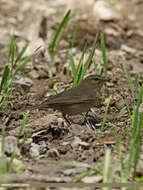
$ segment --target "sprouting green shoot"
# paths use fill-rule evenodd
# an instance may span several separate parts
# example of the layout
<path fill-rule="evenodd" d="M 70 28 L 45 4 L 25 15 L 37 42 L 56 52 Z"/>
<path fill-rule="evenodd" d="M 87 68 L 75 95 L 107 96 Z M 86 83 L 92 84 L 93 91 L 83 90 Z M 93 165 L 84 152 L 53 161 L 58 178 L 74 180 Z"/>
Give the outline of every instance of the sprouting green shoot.
<path fill-rule="evenodd" d="M 139 81 L 141 77 L 140 74 L 137 74 L 135 78 L 135 90 L 137 95 L 139 92 L 139 90 L 140 86 Z"/>
<path fill-rule="evenodd" d="M 95 168 L 91 169 L 87 171 L 73 177 L 72 182 L 75 182 L 73 183 L 78 182 L 81 180 L 85 177 L 87 176 L 91 176 L 97 174 L 101 176 L 102 176 L 102 172 L 98 169 Z"/>
<path fill-rule="evenodd" d="M 78 30 L 76 26 L 73 33 L 73 37 L 71 42 L 71 46 L 73 49 L 75 41 L 76 37 L 77 31 Z"/>
<path fill-rule="evenodd" d="M 3 107 L 7 101 L 10 94 L 11 85 L 13 81 L 14 80 L 16 75 L 27 65 L 34 53 L 35 53 L 37 52 L 40 47 L 39 47 L 35 50 L 33 54 L 31 54 L 30 55 L 23 58 L 24 54 L 26 51 L 28 47 L 28 43 L 26 43 L 26 44 L 18 54 L 16 57 L 16 48 L 17 44 L 15 43 L 14 36 L 12 36 L 11 41 L 9 47 L 9 52 L 8 59 L 9 65 L 6 65 L 3 72 L 2 77 L 2 79 L 0 85 L 0 94 L 4 95 L 2 100 L 0 104 L 0 109 L 1 111 Z M 21 60 L 22 58 L 22 62 Z"/>
<path fill-rule="evenodd" d="M 75 44 L 75 42 L 77 31 L 77 27 L 75 27 L 73 33 L 71 40 L 70 37 L 63 37 L 63 38 L 67 43 L 68 41 L 69 46 L 72 48 L 74 48 Z"/>
<path fill-rule="evenodd" d="M 55 51 L 56 47 L 56 44 L 61 32 L 62 32 L 63 28 L 65 28 L 68 22 L 71 18 L 71 14 L 70 16 L 71 12 L 71 10 L 69 10 L 66 14 L 61 22 L 58 27 L 54 36 L 49 45 L 49 51 L 50 49 L 52 60 L 54 57 L 55 53 L 56 49 Z"/>
<path fill-rule="evenodd" d="M 2 161 L 1 159 L 2 164 L 0 164 L 0 174 L 5 174 L 9 172 L 11 172 L 11 168 L 13 161 L 15 157 L 15 153 L 13 152 L 10 157 L 10 159 L 11 160 L 7 161 L 2 158 Z M 6 128 L 2 127 L 2 140 L 0 144 L 0 157 L 4 154 L 4 150 L 5 138 L 6 132 L 5 134 L 5 129 Z"/>
<path fill-rule="evenodd" d="M 120 110 L 118 118 L 120 120 L 124 114 L 126 109 L 126 107 L 124 107 Z"/>
<path fill-rule="evenodd" d="M 4 147 L 5 139 L 5 128 L 3 126 L 1 130 L 2 130 L 2 136 L 1 149 L 1 155 L 4 151 Z"/>
<path fill-rule="evenodd" d="M 10 170 L 13 168 L 11 168 L 13 161 L 16 156 L 16 155 L 13 151 L 10 158 L 11 159 L 7 162 L 6 167 L 6 171 L 7 173 L 12 171 Z"/>
<path fill-rule="evenodd" d="M 100 37 L 101 39 L 101 47 L 103 60 L 104 66 L 104 73 L 106 77 L 107 74 L 107 64 L 106 51 L 104 39 L 104 35 L 102 33 Z"/>
<path fill-rule="evenodd" d="M 141 130 L 143 127 L 143 112 L 139 118 L 139 107 L 142 101 L 143 95 L 143 84 L 140 89 L 139 95 L 137 100 L 137 104 L 134 106 L 132 118 L 132 134 L 130 142 L 130 149 L 128 163 L 128 173 L 131 169 L 132 164 L 132 160 L 134 164 L 133 167 L 133 177 L 135 177 L 136 169 L 139 157 L 139 153 L 141 145 L 141 139 L 142 135 L 141 134 Z"/>
<path fill-rule="evenodd" d="M 133 170 L 134 168 L 133 173 L 133 179 L 135 177 L 137 165 L 138 164 L 140 149 L 141 145 L 142 135 L 141 131 L 143 127 L 143 112 L 140 117 L 139 126 L 136 133 L 135 144 L 134 142 L 135 146 L 134 149 L 135 149 L 134 158 L 134 167 Z"/>
<path fill-rule="evenodd" d="M 80 76 L 79 77 L 79 82 L 77 83 L 81 83 L 81 81 L 83 80 L 85 73 L 86 75 L 87 70 L 91 64 L 94 56 L 95 55 L 95 51 L 97 46 L 97 41 L 96 43 L 97 39 L 97 35 L 96 34 L 96 38 L 92 48 L 88 57 L 87 60 L 84 65 Z"/>
<path fill-rule="evenodd" d="M 0 94 L 1 94 L 3 89 L 5 89 L 7 82 L 8 84 L 10 70 L 8 65 L 6 65 L 4 69 L 4 71 L 2 75 L 2 78 L 0 86 Z"/>
<path fill-rule="evenodd" d="M 80 58 L 77 68 L 76 69 L 74 65 L 76 64 L 73 65 L 74 66 L 70 66 L 74 69 L 72 70 L 73 72 L 74 79 L 73 83 L 73 87 L 77 86 L 80 82 L 79 81 L 80 76 L 83 70 L 83 66 L 84 54 L 85 53 L 84 50 Z M 72 64 L 72 62 L 70 63 Z"/>
<path fill-rule="evenodd" d="M 30 60 L 33 55 L 30 55 L 28 56 L 23 60 L 21 64 L 18 65 L 13 74 L 13 77 L 15 77 L 17 73 L 25 67 Z"/>
<path fill-rule="evenodd" d="M 19 145 L 19 148 L 22 148 L 24 144 L 27 140 L 27 139 L 31 137 L 32 133 L 32 130 L 29 130 L 24 136 L 23 140 L 22 141 Z"/>
<path fill-rule="evenodd" d="M 131 113 L 128 101 L 127 97 L 124 91 L 123 93 L 123 98 L 128 112 L 130 119 L 131 117 Z"/>
<path fill-rule="evenodd" d="M 110 96 L 105 109 L 104 118 L 103 119 L 101 128 L 104 129 L 104 128 L 106 121 L 109 108 L 110 103 L 112 96 Z"/>
<path fill-rule="evenodd" d="M 29 45 L 29 43 L 26 43 L 26 44 L 22 49 L 18 55 L 15 61 L 15 65 L 16 64 L 19 62 L 26 51 Z"/>
<path fill-rule="evenodd" d="M 11 41 L 9 47 L 9 53 L 8 58 L 8 62 L 11 62 L 11 69 L 12 67 L 11 72 L 13 69 L 14 65 L 14 61 L 15 55 L 16 45 L 14 40 L 14 36 L 12 34 Z"/>
<path fill-rule="evenodd" d="M 97 39 L 97 35 L 96 38 L 95 42 L 92 48 L 86 61 L 85 60 L 85 64 L 83 63 L 84 59 L 85 52 L 86 46 L 84 49 L 84 51 L 83 51 L 78 64 L 76 67 L 76 65 L 73 57 L 70 53 L 69 60 L 69 64 L 71 68 L 73 77 L 73 87 L 74 87 L 80 84 L 84 77 L 86 73 L 92 62 L 95 52 L 97 45 L 96 41 Z"/>
<path fill-rule="evenodd" d="M 143 96 L 143 83 L 140 89 L 140 90 L 137 101 L 137 106 L 139 107 L 142 102 Z"/>
<path fill-rule="evenodd" d="M 122 55 L 123 64 L 123 68 L 124 72 L 129 84 L 130 89 L 132 93 L 132 96 L 135 97 L 135 89 L 130 76 L 126 67 L 126 64 L 125 59 Z"/>
<path fill-rule="evenodd" d="M 19 139 L 22 134 L 23 130 L 28 119 L 29 113 L 29 112 L 28 110 L 24 116 L 21 126 L 19 131 L 18 138 Z M 18 143 L 19 143 L 19 142 L 18 141 Z"/>
<path fill-rule="evenodd" d="M 104 165 L 103 174 L 103 183 L 105 183 L 109 182 L 109 177 L 110 169 L 109 169 L 111 157 L 111 153 L 110 149 L 107 149 L 105 155 Z M 104 190 L 108 188 L 103 188 Z"/>

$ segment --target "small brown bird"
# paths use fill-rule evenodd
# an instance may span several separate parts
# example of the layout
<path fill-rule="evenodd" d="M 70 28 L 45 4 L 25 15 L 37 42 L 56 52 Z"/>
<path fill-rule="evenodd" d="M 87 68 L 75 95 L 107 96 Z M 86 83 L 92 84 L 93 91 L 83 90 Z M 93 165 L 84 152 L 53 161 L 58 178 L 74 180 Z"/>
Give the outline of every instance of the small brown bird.
<path fill-rule="evenodd" d="M 80 85 L 77 86 L 68 90 L 53 96 L 48 97 L 48 99 L 44 101 L 40 104 L 36 106 L 33 106 L 33 108 L 43 109 L 52 108 L 58 110 L 63 113 L 63 115 L 69 114 L 67 115 L 73 115 L 80 114 L 84 112 L 88 112 L 90 108 L 96 106 L 97 102 L 101 95 L 101 89 L 103 85 L 106 80 L 104 79 L 100 76 L 94 75 L 90 75 L 81 82 Z"/>

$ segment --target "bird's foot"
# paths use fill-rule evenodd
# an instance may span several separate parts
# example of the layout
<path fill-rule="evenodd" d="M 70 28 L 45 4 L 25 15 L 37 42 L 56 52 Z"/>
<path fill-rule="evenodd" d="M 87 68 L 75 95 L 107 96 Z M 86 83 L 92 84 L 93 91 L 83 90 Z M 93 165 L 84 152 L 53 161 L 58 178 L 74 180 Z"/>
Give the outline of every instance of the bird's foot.
<path fill-rule="evenodd" d="M 84 117 L 84 123 L 82 124 L 90 126 L 90 128 L 94 129 L 95 131 L 95 129 L 100 127 L 102 124 L 102 120 L 101 119 L 90 115 L 91 116 L 88 116 Z"/>
<path fill-rule="evenodd" d="M 72 124 L 70 119 L 64 114 L 63 113 L 63 117 L 68 125 L 69 126 Z"/>

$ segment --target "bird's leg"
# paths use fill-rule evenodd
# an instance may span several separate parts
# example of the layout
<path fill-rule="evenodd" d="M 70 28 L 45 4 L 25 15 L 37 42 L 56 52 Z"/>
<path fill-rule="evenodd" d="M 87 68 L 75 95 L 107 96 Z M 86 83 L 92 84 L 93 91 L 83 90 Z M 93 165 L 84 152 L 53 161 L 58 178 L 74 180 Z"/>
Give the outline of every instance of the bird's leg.
<path fill-rule="evenodd" d="M 94 113 L 94 115 L 94 116 L 90 114 L 89 116 L 88 112 L 89 114 L 89 110 L 85 115 L 84 113 L 84 117 L 85 121 L 84 120 L 85 124 L 88 124 L 86 125 L 91 126 L 92 129 L 95 129 L 96 126 L 100 126 L 101 125 L 101 121 L 97 116 L 95 113 L 96 112 L 93 112 L 91 109 L 92 113 Z"/>
<path fill-rule="evenodd" d="M 71 121 L 67 118 L 65 114 L 63 114 L 63 117 L 69 126 L 71 125 Z"/>
<path fill-rule="evenodd" d="M 84 116 L 87 117 L 89 116 L 90 117 L 94 118 L 94 116 L 90 115 L 89 113 L 91 110 L 92 114 L 93 112 L 95 116 L 97 118 L 96 114 L 95 113 L 96 112 L 94 112 L 90 109 L 90 110 L 86 112 Z"/>
<path fill-rule="evenodd" d="M 89 111 L 87 111 L 87 112 L 82 114 L 84 119 L 83 125 L 84 123 L 88 123 L 88 118 L 87 120 Z"/>
<path fill-rule="evenodd" d="M 96 120 L 100 120 L 99 119 L 94 110 L 91 108 L 90 110 L 94 115 L 95 116 L 91 115 L 90 116 L 90 117 Z"/>
<path fill-rule="evenodd" d="M 87 111 L 85 115 L 85 117 L 87 117 L 89 113 L 89 111 Z"/>

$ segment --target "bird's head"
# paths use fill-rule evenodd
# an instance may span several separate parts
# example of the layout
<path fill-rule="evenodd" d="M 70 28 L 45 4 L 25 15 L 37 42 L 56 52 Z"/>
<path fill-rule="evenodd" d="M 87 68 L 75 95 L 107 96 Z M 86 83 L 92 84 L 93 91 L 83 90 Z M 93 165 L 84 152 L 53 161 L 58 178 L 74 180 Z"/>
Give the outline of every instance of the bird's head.
<path fill-rule="evenodd" d="M 82 82 L 89 84 L 91 86 L 96 86 L 99 87 L 97 86 L 101 87 L 102 87 L 102 86 L 104 83 L 105 82 L 108 80 L 98 75 L 91 75 L 87 77 L 86 77 L 84 81 Z"/>

